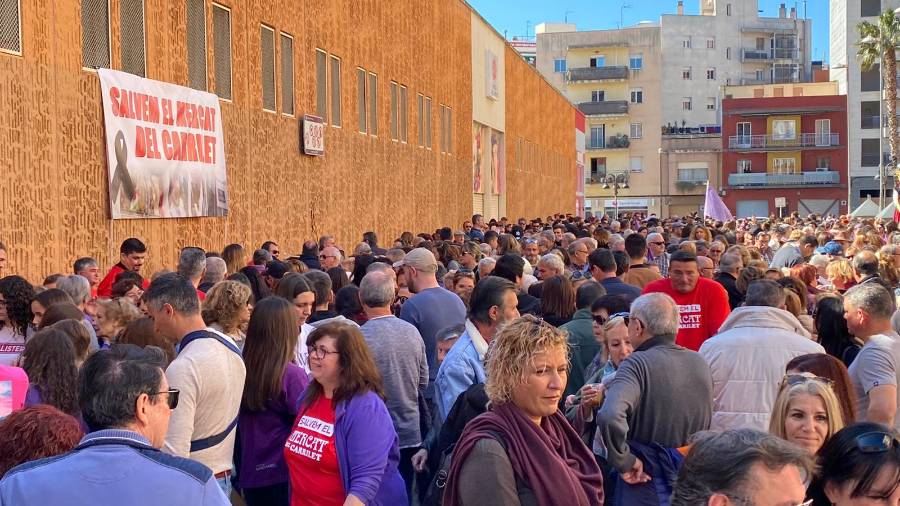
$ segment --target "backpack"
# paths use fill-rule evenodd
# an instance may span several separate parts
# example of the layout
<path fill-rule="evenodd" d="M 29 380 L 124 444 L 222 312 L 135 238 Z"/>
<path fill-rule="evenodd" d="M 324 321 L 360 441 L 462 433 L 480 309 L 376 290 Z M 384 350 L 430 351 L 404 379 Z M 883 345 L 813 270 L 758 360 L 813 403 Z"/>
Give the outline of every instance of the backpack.
<path fill-rule="evenodd" d="M 452 461 L 452 456 L 456 443 L 455 443 L 441 453 L 439 464 L 433 478 L 428 487 L 422 506 L 442 506 L 444 493 L 447 482 Z M 500 434 L 494 431 L 488 431 L 492 438 L 496 440 L 503 448 L 505 452 L 507 448 L 505 440 Z"/>

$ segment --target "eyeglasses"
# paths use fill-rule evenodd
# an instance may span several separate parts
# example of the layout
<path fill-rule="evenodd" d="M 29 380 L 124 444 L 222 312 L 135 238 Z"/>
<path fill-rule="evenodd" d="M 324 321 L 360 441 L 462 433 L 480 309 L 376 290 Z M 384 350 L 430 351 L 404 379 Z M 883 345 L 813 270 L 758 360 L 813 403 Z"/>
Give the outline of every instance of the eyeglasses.
<path fill-rule="evenodd" d="M 788 386 L 793 386 L 813 381 L 824 384 L 829 387 L 833 387 L 834 381 L 829 378 L 811 375 L 801 374 L 789 374 L 784 376 L 782 381 L 781 388 Z"/>
<path fill-rule="evenodd" d="M 308 350 L 310 356 L 320 360 L 325 358 L 329 354 L 339 354 L 339 351 L 333 351 L 329 350 L 323 346 L 318 346 L 311 345 L 307 346 Z"/>
<path fill-rule="evenodd" d="M 654 241 L 649 243 L 649 244 L 659 246 L 664 246 L 666 243 L 663 241 Z"/>
<path fill-rule="evenodd" d="M 165 391 L 148 393 L 148 397 L 153 397 L 157 396 L 161 394 L 168 394 L 167 399 L 168 408 L 172 410 L 176 409 L 178 403 L 180 391 L 177 389 L 171 388 Z"/>
<path fill-rule="evenodd" d="M 876 431 L 874 432 L 868 432 L 860 435 L 855 438 L 855 442 L 859 450 L 863 453 L 883 453 L 895 447 L 898 442 L 897 438 L 888 432 Z"/>
<path fill-rule="evenodd" d="M 328 258 L 337 258 L 337 256 L 331 255 L 319 255 L 319 260 L 324 260 Z"/>

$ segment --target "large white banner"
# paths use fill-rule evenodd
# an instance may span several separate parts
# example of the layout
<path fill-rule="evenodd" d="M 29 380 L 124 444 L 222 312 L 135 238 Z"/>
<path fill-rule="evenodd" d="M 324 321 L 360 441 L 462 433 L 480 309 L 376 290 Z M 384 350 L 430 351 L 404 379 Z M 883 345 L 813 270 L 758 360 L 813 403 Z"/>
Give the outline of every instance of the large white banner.
<path fill-rule="evenodd" d="M 98 72 L 100 77 L 106 134 L 110 208 L 113 219 L 128 218 L 167 218 L 205 216 L 224 216 L 227 212 L 227 192 L 224 138 L 219 103 L 216 95 L 168 83 L 143 78 L 127 73 L 100 68 Z"/>

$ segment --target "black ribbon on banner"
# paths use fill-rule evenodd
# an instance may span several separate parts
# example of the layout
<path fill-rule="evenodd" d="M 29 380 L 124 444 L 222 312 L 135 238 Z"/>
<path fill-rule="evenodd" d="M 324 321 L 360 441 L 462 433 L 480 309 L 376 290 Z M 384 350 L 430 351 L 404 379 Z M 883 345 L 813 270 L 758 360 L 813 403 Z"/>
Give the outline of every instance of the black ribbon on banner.
<path fill-rule="evenodd" d="M 115 146 L 116 166 L 111 183 L 110 190 L 112 196 L 117 195 L 120 188 L 124 191 L 125 195 L 128 200 L 134 200 L 136 197 L 136 189 L 127 167 L 127 146 L 123 132 L 119 130 L 116 135 L 115 140 Z"/>

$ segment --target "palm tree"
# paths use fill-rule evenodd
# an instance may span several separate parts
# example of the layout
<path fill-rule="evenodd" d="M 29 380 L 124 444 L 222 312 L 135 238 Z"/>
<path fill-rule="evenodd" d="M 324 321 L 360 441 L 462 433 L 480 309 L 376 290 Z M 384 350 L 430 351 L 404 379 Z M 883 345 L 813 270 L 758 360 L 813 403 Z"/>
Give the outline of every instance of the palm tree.
<path fill-rule="evenodd" d="M 861 39 L 858 45 L 858 56 L 863 70 L 871 70 L 877 64 L 881 65 L 883 82 L 881 83 L 886 103 L 889 132 L 889 142 L 891 158 L 891 166 L 895 171 L 894 178 L 895 184 L 900 181 L 897 160 L 900 155 L 900 136 L 896 112 L 897 88 L 896 70 L 897 72 L 896 56 L 897 48 L 900 43 L 900 20 L 894 10 L 889 9 L 882 13 L 874 23 L 863 21 L 857 25 Z M 879 174 L 881 188 L 885 188 L 884 174 Z M 881 207 L 883 207 L 883 196 L 885 192 L 881 191 Z M 879 128 L 883 130 L 883 126 L 879 120 Z M 894 195 L 898 193 L 895 188 Z"/>

